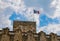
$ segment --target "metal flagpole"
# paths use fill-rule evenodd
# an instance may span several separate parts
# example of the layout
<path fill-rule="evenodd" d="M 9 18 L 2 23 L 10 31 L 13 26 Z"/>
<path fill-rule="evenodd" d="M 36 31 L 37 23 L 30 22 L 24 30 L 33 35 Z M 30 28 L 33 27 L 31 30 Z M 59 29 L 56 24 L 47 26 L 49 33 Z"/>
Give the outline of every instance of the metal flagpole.
<path fill-rule="evenodd" d="M 34 21 L 34 13 L 33 15 L 33 23 Z"/>
<path fill-rule="evenodd" d="M 35 20 L 35 16 L 33 11 L 33 23 Z"/>

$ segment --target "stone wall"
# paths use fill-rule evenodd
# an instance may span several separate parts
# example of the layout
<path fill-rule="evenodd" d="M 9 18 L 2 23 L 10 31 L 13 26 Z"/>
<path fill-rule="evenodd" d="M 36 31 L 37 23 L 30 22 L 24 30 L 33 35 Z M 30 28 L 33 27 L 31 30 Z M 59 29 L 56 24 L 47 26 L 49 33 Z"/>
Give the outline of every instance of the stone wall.
<path fill-rule="evenodd" d="M 36 22 L 26 21 L 14 21 L 13 24 L 13 29 L 14 31 L 19 28 L 23 31 L 21 32 L 26 32 L 30 30 L 34 32 L 36 32 Z"/>
<path fill-rule="evenodd" d="M 4 30 L 0 30 L 0 41 L 60 41 L 60 36 L 59 36 L 56 34 L 52 33 L 48 35 L 42 31 L 38 33 L 35 33 L 30 30 L 26 32 L 22 32 L 21 29 L 16 29 L 16 31 L 9 31 L 9 29 L 7 28 L 2 29 Z"/>
<path fill-rule="evenodd" d="M 38 33 L 36 33 L 36 23 L 35 22 L 31 22 L 27 21 L 29 22 L 23 21 L 14 21 L 13 26 L 13 31 L 10 31 L 8 27 L 6 28 L 2 28 L 4 29 L 0 30 L 0 41 L 60 41 L 60 36 L 56 35 L 58 34 L 50 33 L 48 36 L 46 33 L 42 31 Z"/>

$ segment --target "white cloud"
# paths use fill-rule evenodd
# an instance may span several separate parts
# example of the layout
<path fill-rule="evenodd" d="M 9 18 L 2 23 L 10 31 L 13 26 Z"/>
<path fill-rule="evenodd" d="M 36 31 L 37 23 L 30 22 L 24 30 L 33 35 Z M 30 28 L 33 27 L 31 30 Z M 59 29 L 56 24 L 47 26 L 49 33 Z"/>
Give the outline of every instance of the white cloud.
<path fill-rule="evenodd" d="M 9 7 L 13 8 L 16 12 L 20 9 L 21 10 L 23 10 L 25 6 L 23 0 L 0 0 L 0 8 L 5 8 Z"/>
<path fill-rule="evenodd" d="M 60 35 L 59 33 L 60 31 L 60 24 L 48 24 L 48 26 L 43 26 L 45 27 L 38 28 L 38 32 L 41 31 L 43 31 L 47 33 L 47 34 L 52 33 L 50 32 L 56 33 Z"/>
<path fill-rule="evenodd" d="M 59 17 L 60 17 L 60 0 L 53 0 L 51 4 L 50 3 L 51 7 L 51 8 L 55 8 L 53 15 L 54 14 L 52 17 L 52 18 Z"/>
<path fill-rule="evenodd" d="M 36 13 L 35 15 L 33 10 L 36 8 L 32 7 L 28 7 L 30 8 L 27 8 L 27 10 L 25 14 L 25 15 L 28 19 L 28 21 L 35 21 L 36 23 L 37 28 L 39 25 L 39 20 L 40 22 L 39 17 L 41 15 Z M 37 10 L 41 11 L 39 12 L 42 13 L 43 12 L 42 8 Z M 27 15 L 26 16 L 26 14 L 27 14 Z"/>
<path fill-rule="evenodd" d="M 43 27 L 39 27 L 37 28 L 37 32 L 43 31 L 47 33 L 47 34 L 52 33 L 50 32 L 56 33 L 60 35 L 59 31 L 60 33 L 60 24 L 56 24 L 52 23 L 54 24 L 48 24 L 48 25 Z M 56 19 L 60 20 L 60 0 L 52 0 L 51 5 L 50 3 L 50 8 L 54 8 L 54 10 L 52 14 L 52 16 L 48 15 L 49 17 L 55 19 L 53 18 L 58 18 Z M 52 11 L 52 10 L 51 9 L 51 11 Z M 60 21 L 59 20 L 59 22 L 60 22 Z"/>
<path fill-rule="evenodd" d="M 37 27 L 39 24 L 39 15 L 33 13 L 33 9 L 36 7 L 26 7 L 23 0 L 0 0 L 0 16 L 1 14 L 0 19 L 0 27 L 2 28 L 3 27 L 7 27 L 7 26 L 12 28 L 9 29 L 13 28 L 11 26 L 11 20 L 9 20 L 9 18 L 12 14 L 14 10 L 17 14 L 19 14 L 17 13 L 24 15 L 25 15 L 25 16 L 29 21 L 33 21 L 34 18 L 34 21 L 38 22 L 37 23 Z M 44 10 L 41 8 L 42 9 L 38 9 L 41 10 L 40 13 Z"/>
<path fill-rule="evenodd" d="M 56 5 L 57 1 L 56 3 L 57 0 L 53 0 L 51 4 L 51 7 L 56 7 Z"/>
<path fill-rule="evenodd" d="M 7 27 L 7 26 L 11 28 L 9 29 L 12 29 L 11 20 L 9 20 L 9 18 L 12 14 L 14 10 L 17 14 L 17 12 L 25 16 L 29 21 L 34 21 L 32 20 L 36 21 L 37 25 L 37 27 L 39 27 L 39 15 L 38 14 L 34 14 L 33 11 L 34 8 L 35 10 L 35 7 L 26 7 L 23 0 L 0 0 L 0 27 L 2 28 L 3 27 Z M 42 30 L 42 31 L 46 31 L 48 33 L 52 32 L 56 33 L 60 31 L 59 28 L 60 30 L 60 24 L 50 24 L 47 26 L 41 27 L 41 28 L 37 28 L 38 32 Z M 59 9 L 60 5 L 60 1 L 54 0 L 53 1 L 51 4 L 51 7 L 57 8 L 56 9 L 53 14 L 55 14 L 51 17 L 55 18 L 56 17 L 60 17 L 60 7 Z M 41 14 L 43 12 L 43 8 L 39 8 L 38 11 L 39 9 Z M 56 6 L 56 4 L 57 4 L 57 5 Z M 19 18 L 18 17 L 18 19 L 19 19 Z"/>
<path fill-rule="evenodd" d="M 11 20 L 9 20 L 10 16 L 12 15 L 13 11 L 17 12 L 19 8 L 20 10 L 24 9 L 24 6 L 22 0 L 0 0 L 0 28 L 6 27 L 10 27 L 8 28 L 12 29 Z"/>
<path fill-rule="evenodd" d="M 8 8 L 4 9 L 0 9 L 0 28 L 9 27 L 11 28 L 12 27 L 11 24 L 11 20 L 10 22 L 9 18 L 11 15 L 13 11 L 12 12 L 12 8 L 11 11 L 8 11 Z M 9 8 L 9 10 L 10 10 L 10 9 Z"/>

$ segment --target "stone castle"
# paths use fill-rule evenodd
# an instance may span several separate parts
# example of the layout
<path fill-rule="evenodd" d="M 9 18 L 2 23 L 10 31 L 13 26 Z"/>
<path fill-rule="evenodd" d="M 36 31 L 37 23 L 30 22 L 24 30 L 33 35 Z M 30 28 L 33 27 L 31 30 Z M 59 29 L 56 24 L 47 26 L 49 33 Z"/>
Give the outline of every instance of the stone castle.
<path fill-rule="evenodd" d="M 60 41 L 60 36 L 56 35 L 58 34 L 51 33 L 48 35 L 42 31 L 38 33 L 36 33 L 36 22 L 26 21 L 14 21 L 13 24 L 13 31 L 10 31 L 7 26 L 7 28 L 3 28 L 3 30 L 0 30 L 0 41 Z"/>

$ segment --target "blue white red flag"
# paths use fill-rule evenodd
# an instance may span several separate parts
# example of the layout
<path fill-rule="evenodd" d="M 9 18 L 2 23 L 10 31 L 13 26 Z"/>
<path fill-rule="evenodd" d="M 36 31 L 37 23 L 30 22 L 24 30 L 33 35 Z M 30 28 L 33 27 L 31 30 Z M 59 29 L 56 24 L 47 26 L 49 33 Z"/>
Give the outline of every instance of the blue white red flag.
<path fill-rule="evenodd" d="M 40 12 L 36 10 L 34 10 L 34 13 L 39 14 L 40 14 Z"/>

